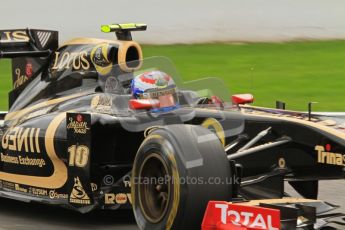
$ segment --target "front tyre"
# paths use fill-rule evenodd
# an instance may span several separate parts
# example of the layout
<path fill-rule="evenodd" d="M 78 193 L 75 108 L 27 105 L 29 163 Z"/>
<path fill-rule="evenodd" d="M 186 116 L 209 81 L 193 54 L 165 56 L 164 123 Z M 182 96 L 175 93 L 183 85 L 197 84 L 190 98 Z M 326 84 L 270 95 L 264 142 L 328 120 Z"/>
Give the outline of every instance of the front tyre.
<path fill-rule="evenodd" d="M 171 125 L 152 131 L 142 144 L 139 149 L 134 162 L 132 174 L 132 198 L 135 217 L 138 225 L 140 229 L 200 229 L 202 220 L 208 201 L 213 200 L 228 200 L 231 196 L 231 177 L 230 166 L 223 148 L 217 136 L 210 131 L 200 126 L 184 125 Z"/>

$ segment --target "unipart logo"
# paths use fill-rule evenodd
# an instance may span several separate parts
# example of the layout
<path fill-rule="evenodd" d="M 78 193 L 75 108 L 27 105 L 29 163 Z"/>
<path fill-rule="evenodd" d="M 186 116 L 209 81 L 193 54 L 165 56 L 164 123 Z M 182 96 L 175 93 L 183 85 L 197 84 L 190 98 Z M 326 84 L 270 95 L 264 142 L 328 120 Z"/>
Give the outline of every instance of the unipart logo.
<path fill-rule="evenodd" d="M 280 211 L 278 210 L 240 204 L 230 204 L 226 202 L 216 201 L 210 201 L 207 208 L 202 225 L 202 230 L 219 229 L 230 229 L 235 228 L 242 227 L 255 230 L 261 230 L 265 229 L 270 230 L 280 230 Z"/>

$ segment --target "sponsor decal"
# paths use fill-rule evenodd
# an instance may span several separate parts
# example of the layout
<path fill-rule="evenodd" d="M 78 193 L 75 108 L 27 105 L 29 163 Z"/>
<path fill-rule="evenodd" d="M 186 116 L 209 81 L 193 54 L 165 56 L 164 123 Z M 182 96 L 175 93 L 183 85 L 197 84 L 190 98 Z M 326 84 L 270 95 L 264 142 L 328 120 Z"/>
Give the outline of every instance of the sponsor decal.
<path fill-rule="evenodd" d="M 108 77 L 105 83 L 105 93 L 113 93 L 117 91 L 118 87 L 118 82 L 116 78 L 112 76 L 110 77 Z"/>
<path fill-rule="evenodd" d="M 79 114 L 79 116 L 78 114 L 75 121 L 73 118 L 74 117 L 69 117 L 69 122 L 67 126 L 67 129 L 73 129 L 75 134 L 86 134 L 86 133 L 90 128 L 88 126 L 87 121 L 86 123 L 83 119 L 83 116 Z"/>
<path fill-rule="evenodd" d="M 30 187 L 23 185 L 15 183 L 14 186 L 14 190 L 19 192 L 26 193 L 31 194 L 29 195 L 40 196 L 48 196 L 48 190 L 42 188 Z"/>
<path fill-rule="evenodd" d="M 0 37 L 0 43 L 17 42 L 27 42 L 29 41 L 29 37 L 27 35 L 25 31 L 3 31 L 5 32 L 1 32 Z"/>
<path fill-rule="evenodd" d="M 15 164 L 29 166 L 36 166 L 40 168 L 41 168 L 46 165 L 46 163 L 44 159 L 40 158 L 31 158 L 27 156 L 26 157 L 20 156 L 22 155 L 16 156 L 11 156 L 6 154 L 0 153 L 0 158 L 1 162 L 7 163 L 10 164 Z"/>
<path fill-rule="evenodd" d="M 6 150 L 17 151 L 21 152 L 23 151 L 29 153 L 41 153 L 41 149 L 39 143 L 40 128 L 29 128 L 15 127 L 7 130 L 4 135 L 3 135 L 1 144 L 3 149 Z"/>
<path fill-rule="evenodd" d="M 52 199 L 68 199 L 68 194 L 61 194 L 56 191 L 56 190 L 50 190 L 49 193 L 49 198 Z"/>
<path fill-rule="evenodd" d="M 131 188 L 131 181 L 130 180 L 126 180 L 124 179 L 123 181 L 125 189 L 126 188 Z M 129 177 L 128 176 L 128 178 L 129 178 Z"/>
<path fill-rule="evenodd" d="M 19 87 L 25 83 L 29 78 L 30 77 L 23 74 L 22 73 L 20 68 L 16 68 L 14 71 L 15 75 L 14 77 L 15 79 L 13 85 L 14 89 L 18 88 Z"/>
<path fill-rule="evenodd" d="M 345 155 L 341 153 L 339 153 L 331 152 L 331 145 L 327 144 L 326 147 L 319 145 L 315 146 L 315 150 L 317 151 L 317 161 L 318 163 L 334 165 L 339 166 L 345 166 Z"/>
<path fill-rule="evenodd" d="M 102 44 L 98 45 L 92 49 L 91 54 L 91 60 L 95 67 L 98 73 L 102 74 L 100 75 L 105 75 L 109 73 L 111 71 L 112 67 L 112 63 L 109 59 L 108 61 L 108 54 L 109 46 L 110 45 L 107 43 Z"/>
<path fill-rule="evenodd" d="M 79 177 L 75 177 L 74 180 L 74 185 L 72 191 L 70 195 L 70 200 L 69 198 L 70 203 L 80 204 L 85 205 L 91 204 L 90 198 L 89 197 L 85 191 L 80 181 Z"/>
<path fill-rule="evenodd" d="M 11 182 L 6 181 L 2 181 L 2 187 L 5 188 L 13 190 L 15 189 L 15 184 Z"/>
<path fill-rule="evenodd" d="M 54 144 L 56 132 L 61 123 L 66 119 L 66 113 L 60 113 L 51 121 L 46 130 L 43 141 L 45 148 L 44 156 L 51 160 L 53 166 L 51 169 L 53 173 L 49 176 L 23 175 L 18 172 L 7 172 L 4 170 L 0 170 L 0 179 L 28 186 L 52 189 L 60 188 L 65 185 L 68 177 L 66 164 L 60 159 L 56 152 Z M 13 129 L 3 136 L 1 145 L 8 145 L 7 147 L 11 146 L 19 151 L 19 149 L 27 149 L 31 152 L 41 152 L 37 146 L 36 141 L 39 138 L 30 138 L 35 136 L 39 129 L 28 128 L 30 130 L 26 132 L 26 128 L 22 128 L 22 136 L 20 135 L 20 131 L 16 131 L 14 127 Z M 35 158 L 21 157 L 20 163 L 27 165 L 43 165 L 43 161 Z M 31 172 L 28 168 L 25 172 Z M 39 154 L 32 154 L 32 156 L 36 156 Z M 10 158 L 10 162 L 15 159 Z M 23 135 L 27 132 L 29 135 Z M 29 143 L 25 146 L 27 141 Z M 16 128 L 20 130 L 20 127 Z M 17 132 L 17 135 L 13 134 Z M 7 156 L 6 154 L 2 154 Z"/>
<path fill-rule="evenodd" d="M 94 97 L 93 97 L 91 101 L 91 109 L 92 109 L 97 112 L 104 113 L 111 113 L 112 101 L 112 97 L 107 95 L 98 95 Z"/>
<path fill-rule="evenodd" d="M 29 190 L 30 193 L 37 196 L 48 196 L 48 191 L 45 189 L 30 187 Z"/>
<path fill-rule="evenodd" d="M 87 51 L 83 51 L 79 52 L 55 52 L 55 56 L 54 63 L 52 69 L 52 70 L 61 71 L 73 68 L 73 70 L 89 70 L 90 68 L 90 64 L 87 58 L 89 56 L 88 55 Z"/>
<path fill-rule="evenodd" d="M 235 204 L 219 201 L 210 201 L 207 207 L 202 224 L 202 229 L 214 229 L 222 227 L 228 229 L 243 227 L 253 229 L 280 230 L 280 211 L 278 210 L 265 208 L 254 206 Z"/>
<path fill-rule="evenodd" d="M 74 166 L 79 167 L 81 168 L 86 166 L 88 162 L 90 153 L 90 151 L 88 147 L 84 145 L 73 145 L 68 148 L 69 155 L 70 153 L 69 162 L 69 166 Z"/>
<path fill-rule="evenodd" d="M 23 192 L 24 193 L 28 193 L 28 189 L 22 187 L 18 184 L 15 184 L 15 187 L 14 187 L 16 191 Z"/>
<path fill-rule="evenodd" d="M 91 188 L 92 192 L 99 190 L 98 189 L 98 185 L 95 183 L 91 183 Z"/>
<path fill-rule="evenodd" d="M 39 40 L 42 47 L 45 48 L 45 47 L 49 40 L 52 34 L 51 32 L 39 31 L 38 30 L 37 35 Z"/>
<path fill-rule="evenodd" d="M 132 201 L 131 199 L 131 195 L 130 193 L 124 194 L 126 193 L 113 194 L 115 193 L 108 193 L 110 194 L 105 194 L 105 204 L 126 204 L 128 201 L 131 205 Z"/>

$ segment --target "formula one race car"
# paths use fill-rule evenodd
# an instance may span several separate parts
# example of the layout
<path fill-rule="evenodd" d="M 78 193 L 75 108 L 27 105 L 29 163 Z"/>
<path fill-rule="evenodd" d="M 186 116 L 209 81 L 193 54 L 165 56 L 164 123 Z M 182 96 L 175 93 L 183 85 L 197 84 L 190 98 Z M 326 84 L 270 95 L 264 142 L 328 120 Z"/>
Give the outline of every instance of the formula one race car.
<path fill-rule="evenodd" d="M 345 120 L 313 114 L 249 106 L 254 97 L 247 94 L 230 96 L 220 79 L 209 78 L 191 82 L 182 82 L 169 59 L 158 57 L 143 59 L 141 47 L 131 39 L 131 31 L 146 30 L 146 24 L 113 24 L 102 26 L 102 32 L 115 32 L 118 40 L 80 38 L 58 45 L 58 32 L 45 30 L 0 30 L 0 58 L 12 58 L 13 89 L 9 94 L 9 112 L 1 114 L 0 133 L 0 196 L 28 202 L 37 202 L 61 206 L 85 213 L 95 209 L 133 209 L 138 226 L 142 229 L 259 229 L 293 229 L 297 228 L 318 229 L 327 226 L 329 218 L 340 214 L 324 214 L 334 209 L 333 205 L 318 200 L 318 180 L 344 179 L 345 151 Z M 291 198 L 284 190 L 285 180 L 304 198 Z"/>

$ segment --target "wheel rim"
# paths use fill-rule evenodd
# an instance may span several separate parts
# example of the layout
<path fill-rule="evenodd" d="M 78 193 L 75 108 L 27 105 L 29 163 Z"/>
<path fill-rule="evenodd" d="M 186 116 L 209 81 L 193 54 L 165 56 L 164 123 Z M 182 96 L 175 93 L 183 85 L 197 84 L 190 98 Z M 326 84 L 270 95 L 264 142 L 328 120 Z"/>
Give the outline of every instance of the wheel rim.
<path fill-rule="evenodd" d="M 138 196 L 141 210 L 144 216 L 149 222 L 154 223 L 161 221 L 164 217 L 167 211 L 169 204 L 171 187 L 171 183 L 169 179 L 169 175 L 167 165 L 163 158 L 159 154 L 155 153 L 151 153 L 145 160 L 142 165 L 139 172 L 139 176 L 140 182 L 138 192 Z"/>

